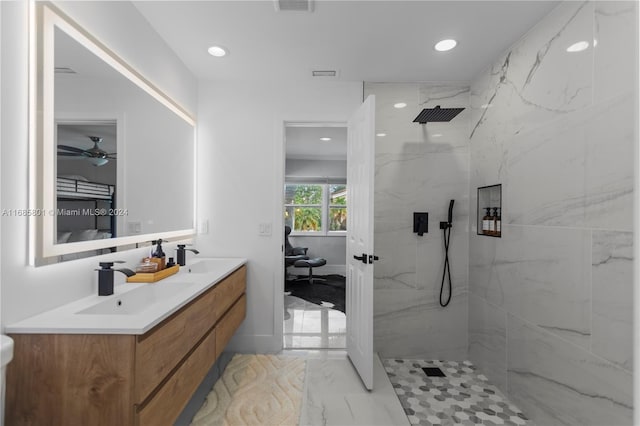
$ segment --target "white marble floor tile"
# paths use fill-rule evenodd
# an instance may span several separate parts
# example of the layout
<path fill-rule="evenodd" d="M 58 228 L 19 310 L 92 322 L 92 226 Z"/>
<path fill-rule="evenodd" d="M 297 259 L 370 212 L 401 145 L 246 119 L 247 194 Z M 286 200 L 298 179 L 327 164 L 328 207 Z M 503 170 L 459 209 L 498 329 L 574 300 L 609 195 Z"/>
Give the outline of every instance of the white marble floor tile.
<path fill-rule="evenodd" d="M 346 318 L 345 314 L 337 310 L 317 305 L 306 301 L 300 298 L 285 294 L 284 349 L 305 348 L 330 349 L 341 349 L 346 347 Z"/>
<path fill-rule="evenodd" d="M 345 353 L 339 358 L 315 359 L 308 359 L 300 425 L 409 425 L 408 420 L 378 357 L 374 358 L 374 390 L 367 391 L 347 357 Z"/>

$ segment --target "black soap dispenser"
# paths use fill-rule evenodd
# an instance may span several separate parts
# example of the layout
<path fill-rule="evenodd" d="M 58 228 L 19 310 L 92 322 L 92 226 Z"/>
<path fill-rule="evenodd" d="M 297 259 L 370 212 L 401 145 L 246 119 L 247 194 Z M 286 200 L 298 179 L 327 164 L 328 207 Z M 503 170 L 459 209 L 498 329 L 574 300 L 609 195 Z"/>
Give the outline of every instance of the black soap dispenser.
<path fill-rule="evenodd" d="M 164 270 L 166 266 L 165 263 L 165 254 L 163 250 L 162 245 L 163 239 L 159 239 L 151 242 L 156 246 L 155 250 L 152 251 L 151 256 L 153 258 L 159 259 L 158 264 L 158 271 Z"/>
<path fill-rule="evenodd" d="M 152 242 L 156 247 L 154 251 L 152 253 L 152 257 L 160 258 L 164 258 L 165 254 L 161 245 L 163 241 L 162 239 L 157 239 L 159 240 L 152 241 Z"/>

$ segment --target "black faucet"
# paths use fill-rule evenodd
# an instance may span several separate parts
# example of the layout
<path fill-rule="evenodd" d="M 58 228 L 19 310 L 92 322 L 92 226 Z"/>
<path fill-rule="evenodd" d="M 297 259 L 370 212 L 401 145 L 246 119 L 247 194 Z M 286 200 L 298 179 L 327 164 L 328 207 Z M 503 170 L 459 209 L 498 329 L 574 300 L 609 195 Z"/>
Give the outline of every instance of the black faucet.
<path fill-rule="evenodd" d="M 185 249 L 186 245 L 184 244 L 179 244 L 177 250 L 177 261 L 178 265 L 183 266 L 186 264 L 186 251 L 190 251 L 197 255 L 200 251 L 193 249 Z"/>
<path fill-rule="evenodd" d="M 112 269 L 113 263 L 126 263 L 122 261 L 114 261 L 110 262 L 99 262 L 101 269 L 97 269 L 99 281 L 99 293 L 98 291 L 99 296 L 108 296 L 114 294 L 114 272 L 116 271 L 124 273 L 128 277 L 135 275 L 135 272 L 131 270 L 126 268 Z"/>

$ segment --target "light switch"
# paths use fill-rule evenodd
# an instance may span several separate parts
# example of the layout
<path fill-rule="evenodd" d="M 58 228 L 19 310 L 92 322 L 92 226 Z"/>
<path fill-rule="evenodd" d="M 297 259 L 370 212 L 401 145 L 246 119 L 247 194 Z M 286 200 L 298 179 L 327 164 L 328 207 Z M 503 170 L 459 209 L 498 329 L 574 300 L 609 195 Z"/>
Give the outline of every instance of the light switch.
<path fill-rule="evenodd" d="M 262 236 L 271 236 L 272 234 L 272 224 L 269 222 L 261 222 L 263 223 L 259 223 L 259 235 Z"/>
<path fill-rule="evenodd" d="M 208 219 L 206 219 L 200 222 L 199 231 L 198 233 L 201 234 L 208 234 L 209 230 L 209 223 Z"/>
<path fill-rule="evenodd" d="M 129 235 L 140 234 L 142 233 L 142 226 L 141 222 L 137 221 L 138 222 L 128 222 L 128 231 Z"/>

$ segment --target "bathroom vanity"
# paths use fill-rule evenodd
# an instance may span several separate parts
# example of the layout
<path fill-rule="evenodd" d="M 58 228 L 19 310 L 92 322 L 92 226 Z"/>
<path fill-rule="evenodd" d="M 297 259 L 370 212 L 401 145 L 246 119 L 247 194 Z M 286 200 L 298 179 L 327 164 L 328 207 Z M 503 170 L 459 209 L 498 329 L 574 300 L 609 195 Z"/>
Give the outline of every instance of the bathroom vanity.
<path fill-rule="evenodd" d="M 55 425 L 72 424 L 95 425 L 172 425 L 246 316 L 246 268 L 244 259 L 208 259 L 183 267 L 179 274 L 155 284 L 124 284 L 116 287 L 116 295 L 105 297 L 92 296 L 6 327 L 15 342 L 15 357 L 7 372 L 7 425 Z"/>

